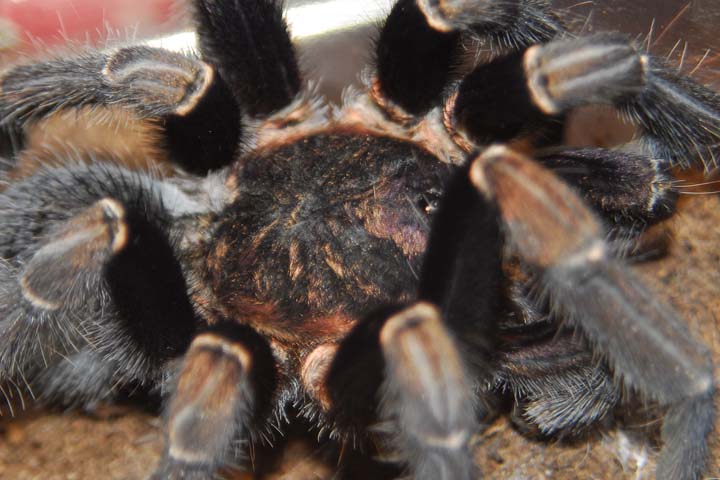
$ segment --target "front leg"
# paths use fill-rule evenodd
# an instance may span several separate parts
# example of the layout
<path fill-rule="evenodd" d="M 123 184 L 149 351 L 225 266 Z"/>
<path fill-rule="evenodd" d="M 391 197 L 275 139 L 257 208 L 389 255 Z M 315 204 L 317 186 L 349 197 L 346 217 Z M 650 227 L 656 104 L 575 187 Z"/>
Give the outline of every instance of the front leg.
<path fill-rule="evenodd" d="M 713 368 L 707 348 L 693 339 L 685 326 L 671 309 L 658 301 L 622 263 L 609 255 L 600 224 L 571 189 L 533 161 L 504 147 L 494 146 L 476 158 L 471 169 L 471 180 L 481 193 L 497 202 L 511 247 L 523 261 L 536 269 L 553 307 L 571 324 L 578 326 L 607 358 L 612 370 L 628 389 L 636 389 L 642 395 L 669 407 L 663 425 L 662 434 L 665 444 L 659 461 L 657 476 L 662 479 L 699 479 L 706 468 L 709 435 L 713 427 L 715 416 L 713 401 L 714 385 Z"/>

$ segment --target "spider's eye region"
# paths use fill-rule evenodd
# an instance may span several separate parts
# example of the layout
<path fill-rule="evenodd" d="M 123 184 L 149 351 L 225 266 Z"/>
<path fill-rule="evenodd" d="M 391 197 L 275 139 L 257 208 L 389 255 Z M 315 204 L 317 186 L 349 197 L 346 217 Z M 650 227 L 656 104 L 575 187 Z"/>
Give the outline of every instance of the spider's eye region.
<path fill-rule="evenodd" d="M 416 202 L 418 209 L 428 215 L 433 213 L 437 210 L 441 196 L 441 191 L 436 188 L 432 188 L 420 194 L 420 195 Z"/>

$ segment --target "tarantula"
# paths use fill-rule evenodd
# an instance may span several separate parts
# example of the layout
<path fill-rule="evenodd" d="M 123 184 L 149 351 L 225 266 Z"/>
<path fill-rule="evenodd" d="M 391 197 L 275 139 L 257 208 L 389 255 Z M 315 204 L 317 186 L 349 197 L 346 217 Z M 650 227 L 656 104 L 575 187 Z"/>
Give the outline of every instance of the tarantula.
<path fill-rule="evenodd" d="M 380 31 L 368 91 L 348 93 L 341 107 L 326 106 L 304 88 L 279 3 L 274 0 L 195 0 L 193 7 L 199 38 L 200 59 L 140 45 L 86 53 L 11 67 L 0 76 L 0 118 L 5 129 L 25 134 L 25 147 L 16 150 L 0 198 L 0 376 L 9 381 L 28 383 L 40 399 L 90 403 L 130 384 L 160 390 L 165 396 L 165 450 L 155 478 L 208 478 L 245 448 L 281 428 L 291 408 L 338 443 L 369 447 L 379 443 L 413 477 L 427 479 L 477 479 L 469 439 L 498 396 L 510 391 L 518 418 L 546 434 L 576 433 L 604 417 L 628 390 L 666 407 L 657 477 L 696 480 L 705 470 L 708 437 L 713 427 L 713 369 L 707 348 L 692 339 L 682 321 L 643 286 L 616 253 L 613 239 L 636 239 L 644 228 L 673 214 L 676 197 L 669 168 L 713 165 L 720 136 L 720 97 L 674 71 L 618 33 L 573 38 L 544 0 L 398 0 Z M 611 104 L 637 125 L 639 149 L 563 148 L 559 134 L 566 113 L 585 104 Z M 107 148 L 59 138 L 52 148 L 33 148 L 27 137 L 49 123 L 88 120 L 89 125 L 110 125 L 120 133 Z M 483 41 L 493 54 L 463 71 L 459 66 L 467 39 Z M 162 166 L 149 171 L 128 167 L 145 158 Z"/>

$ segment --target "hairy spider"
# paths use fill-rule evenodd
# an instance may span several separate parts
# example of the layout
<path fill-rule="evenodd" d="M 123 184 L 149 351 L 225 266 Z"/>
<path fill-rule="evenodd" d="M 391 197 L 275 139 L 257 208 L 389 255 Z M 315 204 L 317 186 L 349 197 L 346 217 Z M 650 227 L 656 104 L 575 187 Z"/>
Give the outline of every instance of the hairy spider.
<path fill-rule="evenodd" d="M 87 403 L 111 396 L 119 387 L 141 385 L 164 393 L 166 448 L 155 478 L 206 478 L 284 425 L 292 410 L 340 444 L 381 449 L 417 479 L 477 479 L 468 441 L 495 398 L 511 391 L 517 417 L 545 434 L 575 433 L 603 418 L 627 390 L 665 406 L 658 479 L 697 479 L 706 468 L 707 440 L 713 426 L 713 369 L 707 348 L 692 339 L 682 321 L 643 286 L 614 251 L 612 239 L 631 239 L 674 212 L 676 196 L 669 168 L 712 165 L 720 138 L 720 97 L 679 74 L 616 33 L 573 38 L 544 0 L 399 0 L 384 23 L 376 46 L 376 66 L 366 92 L 348 92 L 341 107 L 326 106 L 304 89 L 279 3 L 274 0 L 195 0 L 200 59 L 141 46 L 91 52 L 12 67 L 0 76 L 0 118 L 5 129 L 23 132 L 25 142 L 4 174 L 8 185 L 0 195 L 0 375 L 8 381 L 27 383 L 41 400 Z M 638 126 L 636 150 L 569 149 L 558 141 L 565 113 L 586 104 L 611 104 Z M 90 127 L 108 126 L 118 132 L 109 145 L 62 137 L 37 147 L 29 137 L 49 124 L 83 120 Z M 462 69 L 462 46 L 468 38 L 486 42 L 493 55 Z M 162 165 L 148 172 L 129 168 L 138 162 Z"/>

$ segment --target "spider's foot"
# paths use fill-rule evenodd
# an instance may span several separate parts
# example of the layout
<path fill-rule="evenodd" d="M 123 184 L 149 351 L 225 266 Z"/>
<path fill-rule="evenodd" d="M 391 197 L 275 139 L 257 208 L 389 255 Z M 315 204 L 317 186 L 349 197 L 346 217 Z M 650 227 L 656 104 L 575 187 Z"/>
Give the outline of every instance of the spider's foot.
<path fill-rule="evenodd" d="M 620 389 L 605 365 L 594 358 L 591 350 L 585 342 L 571 331 L 557 332 L 554 328 L 541 332 L 529 325 L 523 325 L 517 335 L 502 348 L 495 375 L 496 389 L 504 391 L 508 389 L 512 392 L 516 402 L 512 420 L 531 432 L 543 435 L 578 435 L 607 415 L 620 401 Z"/>
<path fill-rule="evenodd" d="M 662 437 L 665 446 L 658 461 L 657 472 L 657 480 L 693 480 L 703 478 L 708 460 L 709 449 L 708 440 L 713 430 L 715 422 L 715 411 L 713 395 L 715 390 L 711 387 L 706 393 L 695 397 L 686 399 L 669 409 L 663 422 Z"/>

